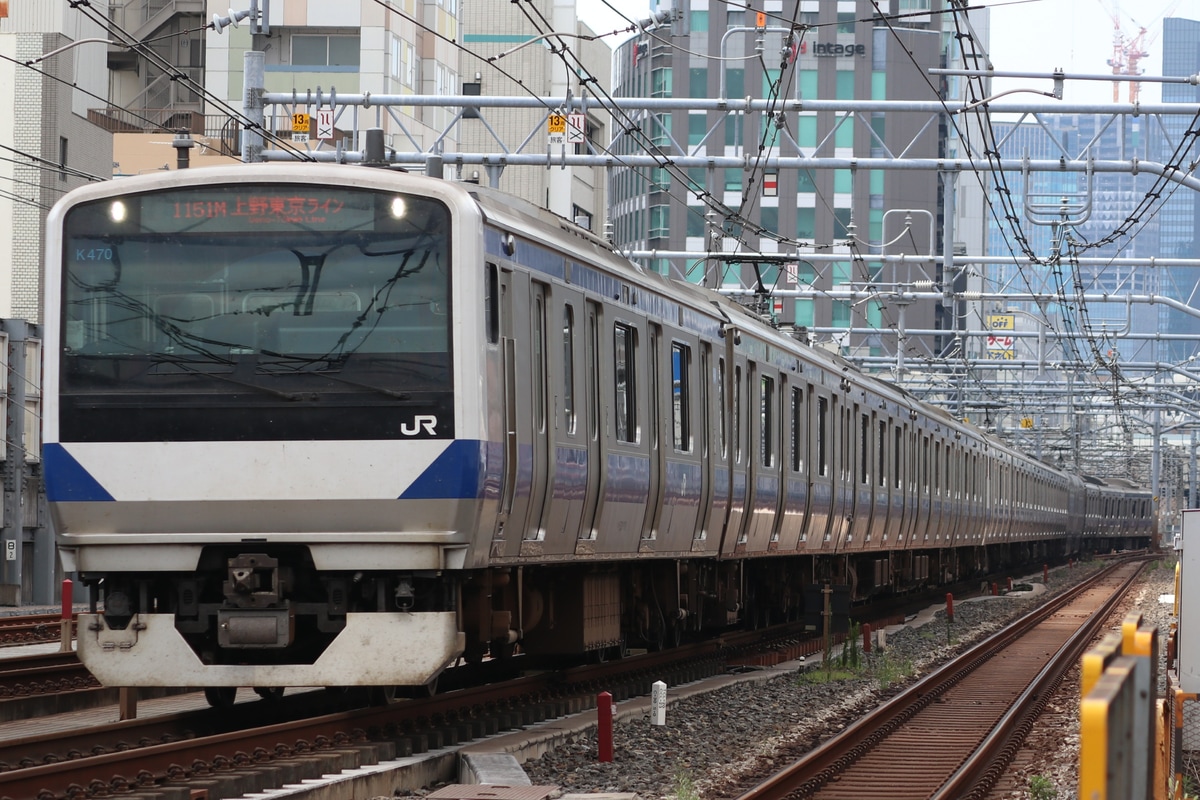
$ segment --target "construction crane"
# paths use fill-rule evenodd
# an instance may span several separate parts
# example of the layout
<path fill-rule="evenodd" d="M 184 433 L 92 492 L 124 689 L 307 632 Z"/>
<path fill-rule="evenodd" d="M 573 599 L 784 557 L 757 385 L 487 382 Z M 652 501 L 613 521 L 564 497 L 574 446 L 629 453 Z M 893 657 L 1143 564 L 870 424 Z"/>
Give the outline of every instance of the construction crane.
<path fill-rule="evenodd" d="M 1112 20 L 1114 28 L 1113 41 L 1113 55 L 1107 62 L 1115 76 L 1137 76 L 1143 74 L 1144 70 L 1140 65 L 1141 60 L 1150 56 L 1146 48 L 1156 39 L 1161 29 L 1160 20 L 1173 12 L 1181 0 L 1175 0 L 1154 20 L 1156 29 L 1152 34 L 1146 27 L 1138 26 L 1137 33 L 1132 36 L 1126 32 L 1122 22 L 1120 9 L 1103 0 L 1099 0 Z M 1130 103 L 1137 103 L 1140 95 L 1140 83 L 1136 81 L 1128 81 L 1128 99 Z M 1119 102 L 1120 81 L 1113 80 L 1113 103 Z"/>

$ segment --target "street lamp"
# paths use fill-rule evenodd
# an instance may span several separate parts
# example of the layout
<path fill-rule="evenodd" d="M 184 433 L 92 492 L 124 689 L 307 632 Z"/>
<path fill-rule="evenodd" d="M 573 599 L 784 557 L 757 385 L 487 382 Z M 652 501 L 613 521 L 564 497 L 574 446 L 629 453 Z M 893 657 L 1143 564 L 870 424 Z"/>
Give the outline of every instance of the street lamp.
<path fill-rule="evenodd" d="M 49 52 L 45 53 L 38 57 L 22 62 L 26 66 L 31 66 L 52 57 L 65 51 L 86 43 L 100 43 L 128 48 L 130 45 L 117 43 L 107 39 L 101 38 L 85 38 L 73 42 Z"/>

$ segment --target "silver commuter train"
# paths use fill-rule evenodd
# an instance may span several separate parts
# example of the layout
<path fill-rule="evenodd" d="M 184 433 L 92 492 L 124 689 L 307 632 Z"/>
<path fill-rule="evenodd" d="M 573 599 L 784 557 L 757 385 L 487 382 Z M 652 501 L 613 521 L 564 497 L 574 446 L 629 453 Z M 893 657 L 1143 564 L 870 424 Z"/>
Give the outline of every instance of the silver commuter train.
<path fill-rule="evenodd" d="M 1146 543 L 1154 534 L 1154 512 L 1148 492 L 1055 471 L 825 352 L 803 345 L 714 293 L 645 272 L 575 225 L 479 187 L 386 170 L 332 165 L 245 165 L 154 174 L 84 187 L 65 196 L 49 214 L 46 270 L 44 465 L 47 493 L 64 567 L 98 589 L 104 610 L 80 616 L 78 647 L 82 661 L 105 685 L 206 687 L 215 703 L 245 685 L 267 694 L 286 686 L 430 686 L 449 663 L 512 654 L 606 654 L 628 646 L 663 647 L 694 633 L 803 615 L 805 590 L 824 582 L 847 586 L 854 598 L 906 591 L 1010 565 Z"/>

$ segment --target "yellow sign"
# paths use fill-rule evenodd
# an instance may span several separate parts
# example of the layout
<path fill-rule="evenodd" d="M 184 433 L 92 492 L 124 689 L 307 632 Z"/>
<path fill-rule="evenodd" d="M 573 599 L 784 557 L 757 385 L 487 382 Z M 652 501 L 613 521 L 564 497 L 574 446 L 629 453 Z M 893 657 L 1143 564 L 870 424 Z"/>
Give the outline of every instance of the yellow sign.
<path fill-rule="evenodd" d="M 566 134 L 566 129 L 567 119 L 564 115 L 550 114 L 548 120 L 548 132 L 552 134 Z"/>
<path fill-rule="evenodd" d="M 993 349 L 986 351 L 986 360 L 1015 360 L 1015 354 L 1013 350 L 1005 350 Z"/>
<path fill-rule="evenodd" d="M 1014 330 L 1015 324 L 1015 315 L 989 315 L 987 319 L 988 328 L 991 330 Z"/>
<path fill-rule="evenodd" d="M 310 115 L 307 113 L 296 113 L 292 115 L 292 129 L 293 133 L 308 133 L 310 130 Z"/>
<path fill-rule="evenodd" d="M 766 28 L 766 14 L 763 12 L 756 12 L 756 28 Z"/>
<path fill-rule="evenodd" d="M 1034 429 L 1034 421 L 1032 418 L 1024 417 L 1020 421 L 1020 427 L 1023 429 Z"/>

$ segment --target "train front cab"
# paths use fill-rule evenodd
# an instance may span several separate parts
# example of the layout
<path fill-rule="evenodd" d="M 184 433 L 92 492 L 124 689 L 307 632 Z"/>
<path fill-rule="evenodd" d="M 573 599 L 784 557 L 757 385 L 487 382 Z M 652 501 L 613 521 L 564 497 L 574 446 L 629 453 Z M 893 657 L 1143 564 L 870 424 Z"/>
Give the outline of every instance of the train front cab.
<path fill-rule="evenodd" d="M 451 222 L 478 238 L 480 216 L 459 188 L 383 171 L 320 166 L 212 168 L 85 187 L 58 206 L 49 218 L 46 279 L 47 327 L 45 453 L 47 492 L 65 566 L 103 591 L 103 612 L 81 615 L 79 655 L 104 685 L 238 687 L 425 684 L 463 651 L 455 580 L 472 561 L 471 538 L 487 501 L 479 476 L 486 453 L 476 339 L 485 309 L 475 281 L 451 279 L 453 263 L 482 263 L 477 240 L 453 235 Z"/>

